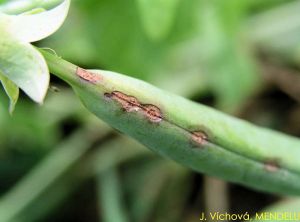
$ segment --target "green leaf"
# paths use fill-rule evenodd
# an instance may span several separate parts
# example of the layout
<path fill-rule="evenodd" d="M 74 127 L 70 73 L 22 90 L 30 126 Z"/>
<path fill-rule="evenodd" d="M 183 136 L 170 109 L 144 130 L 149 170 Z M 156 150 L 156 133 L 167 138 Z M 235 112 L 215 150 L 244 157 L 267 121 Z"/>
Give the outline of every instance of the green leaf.
<path fill-rule="evenodd" d="M 49 72 L 43 56 L 28 42 L 38 41 L 54 33 L 62 24 L 66 17 L 70 4 L 70 0 L 65 0 L 63 3 L 53 9 L 36 14 L 30 13 L 26 13 L 19 15 L 8 15 L 0 13 L 0 29 L 1 33 L 0 44 L 0 71 L 5 77 L 23 90 L 30 98 L 39 103 L 42 103 L 47 91 L 49 83 Z M 12 111 L 15 103 L 13 101 L 10 110 Z"/>
<path fill-rule="evenodd" d="M 23 15 L 30 15 L 37 14 L 47 11 L 43 8 L 34 8 L 34 9 L 24 12 Z"/>
<path fill-rule="evenodd" d="M 0 11 L 6 14 L 21 14 L 25 12 L 29 11 L 35 8 L 41 8 L 50 9 L 56 6 L 62 2 L 64 1 L 62 0 L 25 0 L 27 1 L 21 0 L 4 0 L 1 2 L 0 0 L 1 5 L 0 6 Z"/>
<path fill-rule="evenodd" d="M 201 25 L 203 34 L 199 40 L 202 44 L 201 50 L 203 54 L 205 68 L 207 68 L 209 74 L 210 86 L 217 99 L 217 105 L 223 110 L 229 112 L 233 112 L 257 90 L 260 82 L 258 71 L 252 57 L 250 49 L 244 42 L 239 33 L 240 27 L 239 22 L 243 20 L 244 16 L 244 8 L 242 2 L 234 0 L 230 0 L 225 3 L 222 1 L 210 1 L 203 5 L 204 12 L 200 16 Z M 230 13 L 230 11 L 234 11 L 236 13 Z"/>
<path fill-rule="evenodd" d="M 102 218 L 104 222 L 126 222 L 128 221 L 125 209 L 123 202 L 122 184 L 119 177 L 116 166 L 111 168 L 106 170 L 106 171 L 99 175 L 97 179 L 99 196 L 99 202 L 101 209 Z"/>
<path fill-rule="evenodd" d="M 3 75 L 7 78 L 13 82 L 25 92 L 30 98 L 39 103 L 42 103 L 48 89 L 49 81 L 49 73 L 47 65 L 42 55 L 29 43 L 23 43 L 13 38 L 13 36 L 7 34 L 2 30 L 2 35 L 0 39 L 0 70 Z"/>
<path fill-rule="evenodd" d="M 1 81 L 5 91 L 8 96 L 10 100 L 9 111 L 11 113 L 13 113 L 16 104 L 19 96 L 19 89 L 17 85 L 16 85 L 10 80 L 6 77 L 0 72 L 0 81 Z"/>
<path fill-rule="evenodd" d="M 150 0 L 152 1 L 146 0 L 137 0 L 140 11 L 140 16 L 146 32 L 152 40 L 160 40 L 165 38 L 169 33 L 174 21 L 177 7 L 180 1 L 181 0 Z"/>
<path fill-rule="evenodd" d="M 259 88 L 260 84 L 260 77 L 258 74 L 258 70 L 255 65 L 251 58 L 247 53 L 242 51 L 232 50 L 231 51 L 230 47 L 228 51 L 224 50 L 223 54 L 216 58 L 209 68 L 213 74 L 211 78 L 211 86 L 214 92 L 217 96 L 218 107 L 225 111 L 229 112 L 233 112 L 242 104 Z"/>
<path fill-rule="evenodd" d="M 45 38 L 49 36 L 59 29 L 59 28 L 63 23 L 67 15 L 70 3 L 70 0 L 65 0 L 62 4 L 48 11 L 46 11 L 36 14 L 29 14 L 27 13 L 19 15 L 9 15 L 1 14 L 1 25 L 6 28 L 4 29 L 17 39 L 21 41 L 28 42 L 34 42 Z"/>

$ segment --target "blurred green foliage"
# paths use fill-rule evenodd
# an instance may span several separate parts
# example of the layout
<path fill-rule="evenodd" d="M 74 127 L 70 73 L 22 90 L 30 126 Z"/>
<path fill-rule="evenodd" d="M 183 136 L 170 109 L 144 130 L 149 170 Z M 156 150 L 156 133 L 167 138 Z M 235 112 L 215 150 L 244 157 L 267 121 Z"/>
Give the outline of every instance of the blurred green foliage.
<path fill-rule="evenodd" d="M 266 89 L 268 84 L 263 80 L 262 59 L 257 54 L 262 51 L 279 63 L 294 67 L 299 66 L 300 50 L 300 7 L 299 1 L 281 0 L 187 0 L 157 0 L 153 1 L 139 0 L 73 0 L 70 13 L 63 27 L 54 35 L 38 44 L 53 49 L 64 58 L 84 67 L 108 69 L 136 77 L 153 83 L 158 86 L 196 100 L 208 103 L 225 111 L 236 113 L 247 108 L 246 104 Z M 120 136 L 85 111 L 70 90 L 65 90 L 59 81 L 54 79 L 59 88 L 59 92 L 50 91 L 43 106 L 34 105 L 23 97 L 17 105 L 15 113 L 11 117 L 7 112 L 7 100 L 2 92 L 0 96 L 0 191 L 3 196 L 0 200 L 0 210 L 10 212 L 13 219 L 2 222 L 22 221 L 26 222 L 43 221 L 117 221 L 196 221 L 205 204 L 198 200 L 203 194 L 199 191 L 203 187 L 194 181 L 195 175 L 172 162 L 167 161 L 147 152 L 142 146 Z M 266 114 L 263 106 L 255 104 L 249 110 L 255 118 L 247 116 L 253 121 L 268 122 L 271 126 L 279 117 Z M 84 201 L 71 199 L 73 193 L 77 191 L 85 193 L 91 182 L 93 197 Z M 76 210 L 67 217 L 65 211 L 69 205 L 74 205 Z M 85 141 L 82 150 L 79 149 L 79 141 Z M 272 106 L 270 110 L 282 111 L 276 106 Z M 280 98 L 274 97 L 275 104 L 279 104 Z M 280 122 L 279 129 L 285 129 L 284 123 Z M 83 209 L 79 213 L 81 217 L 76 214 L 77 209 Z M 54 176 L 49 183 L 50 175 Z"/>
<path fill-rule="evenodd" d="M 191 72 L 200 79 L 198 87 L 201 91 L 204 87 L 200 80 L 205 79 L 208 90 L 216 95 L 219 106 L 225 110 L 232 111 L 257 89 L 259 78 L 248 44 L 242 33 L 243 23 L 247 15 L 247 1 L 230 0 L 226 1 L 201 1 L 197 0 L 185 1 L 136 1 L 132 0 L 126 1 L 119 0 L 113 1 L 106 0 L 100 1 L 92 1 L 73 1 L 73 7 L 64 27 L 46 43 L 66 59 L 87 67 L 100 67 L 134 76 L 164 86 L 159 82 L 165 79 L 182 79 Z M 191 82 L 198 81 L 196 76 Z M 68 47 L 63 46 L 68 42 Z"/>

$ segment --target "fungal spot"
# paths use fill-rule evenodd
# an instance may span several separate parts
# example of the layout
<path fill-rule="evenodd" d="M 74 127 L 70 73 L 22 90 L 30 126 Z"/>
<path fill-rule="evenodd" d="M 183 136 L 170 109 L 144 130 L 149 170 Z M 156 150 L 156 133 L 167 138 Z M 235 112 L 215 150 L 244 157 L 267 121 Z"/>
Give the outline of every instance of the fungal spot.
<path fill-rule="evenodd" d="M 132 96 L 130 96 L 118 91 L 114 91 L 111 93 L 105 93 L 103 97 L 107 100 L 111 100 L 112 99 L 118 102 L 126 112 L 137 112 L 139 111 L 151 121 L 156 123 L 161 121 L 163 119 L 162 114 L 159 108 L 153 105 L 149 104 L 141 104 L 138 100 L 138 99 Z"/>
<path fill-rule="evenodd" d="M 127 94 L 122 93 L 118 91 L 115 91 L 111 93 L 106 93 L 104 94 L 105 98 L 110 99 L 112 99 L 118 102 L 122 107 L 125 111 L 129 112 L 138 111 L 141 109 L 141 105 L 135 97 L 126 95 Z"/>
<path fill-rule="evenodd" d="M 269 172 L 275 172 L 279 170 L 280 168 L 278 161 L 274 160 L 269 160 L 265 162 L 264 165 L 265 170 Z"/>
<path fill-rule="evenodd" d="M 156 123 L 162 121 L 163 117 L 162 116 L 161 110 L 157 107 L 153 105 L 149 104 L 145 104 L 147 105 L 143 105 L 143 110 L 145 115 L 151 122 L 155 122 Z"/>
<path fill-rule="evenodd" d="M 128 100 L 127 104 L 124 105 L 124 109 L 129 112 L 138 111 L 141 109 L 140 105 L 138 101 L 135 97 L 129 96 L 127 102 Z"/>
<path fill-rule="evenodd" d="M 196 132 L 192 132 L 192 140 L 201 145 L 203 145 L 208 141 L 208 137 L 204 132 L 200 131 L 194 131 Z"/>
<path fill-rule="evenodd" d="M 100 81 L 102 79 L 101 76 L 98 75 L 94 73 L 88 71 L 79 67 L 77 67 L 76 74 L 78 76 L 82 79 L 87 81 L 91 83 L 96 83 Z"/>

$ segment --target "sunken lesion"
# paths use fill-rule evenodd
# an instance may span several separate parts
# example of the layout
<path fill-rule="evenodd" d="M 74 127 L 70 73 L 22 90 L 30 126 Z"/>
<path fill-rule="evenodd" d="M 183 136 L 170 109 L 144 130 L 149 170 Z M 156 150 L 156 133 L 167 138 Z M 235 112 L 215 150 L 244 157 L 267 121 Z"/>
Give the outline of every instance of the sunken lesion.
<path fill-rule="evenodd" d="M 126 94 L 119 91 L 112 91 L 114 92 L 104 94 L 104 98 L 107 100 L 113 100 L 119 103 L 124 111 L 127 112 L 139 112 L 143 114 L 150 122 L 155 123 L 159 123 L 164 119 L 162 111 L 157 106 L 150 104 L 143 104 L 135 97 L 130 95 L 126 95 Z M 208 142 L 208 137 L 206 133 L 202 131 L 198 130 L 199 131 L 188 131 L 191 137 L 192 141 L 199 145 L 203 146 L 204 145 Z"/>
<path fill-rule="evenodd" d="M 97 83 L 102 80 L 102 77 L 101 76 L 84 69 L 83 68 L 77 67 L 76 71 L 76 75 L 80 78 L 86 81 L 94 84 Z"/>
<path fill-rule="evenodd" d="M 124 94 L 124 93 L 118 91 L 114 91 L 110 93 L 105 93 L 104 95 L 106 99 L 112 99 L 118 102 L 122 107 L 124 111 L 129 112 L 139 112 L 143 114 L 150 122 L 157 123 L 161 122 L 163 119 L 162 113 L 160 109 L 156 106 L 151 104 L 144 104 L 140 103 L 138 99 L 136 97 Z"/>
<path fill-rule="evenodd" d="M 149 104 L 145 104 L 144 106 L 143 104 L 143 110 L 146 117 L 152 122 L 158 122 L 162 121 L 163 118 L 161 110 L 157 107 L 153 105 Z"/>
<path fill-rule="evenodd" d="M 113 91 L 112 93 L 106 93 L 104 94 L 105 98 L 110 99 L 112 99 L 118 102 L 126 112 L 129 112 L 138 111 L 141 109 L 141 105 L 138 100 L 134 97 L 133 96 L 129 96 L 121 92 L 117 91 Z"/>
<path fill-rule="evenodd" d="M 193 131 L 195 132 L 191 132 L 191 136 L 192 140 L 198 144 L 203 145 L 205 145 L 208 141 L 208 137 L 206 133 L 202 131 Z"/>
<path fill-rule="evenodd" d="M 280 169 L 280 165 L 278 160 L 274 159 L 270 160 L 266 160 L 264 163 L 264 169 L 269 172 L 272 173 L 276 172 Z"/>

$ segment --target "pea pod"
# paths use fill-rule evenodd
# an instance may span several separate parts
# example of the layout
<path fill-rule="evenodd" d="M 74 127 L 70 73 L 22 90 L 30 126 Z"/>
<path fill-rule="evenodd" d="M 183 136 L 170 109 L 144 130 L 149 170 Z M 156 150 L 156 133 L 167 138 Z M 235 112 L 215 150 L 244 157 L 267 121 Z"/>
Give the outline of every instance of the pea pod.
<path fill-rule="evenodd" d="M 70 84 L 88 110 L 93 113 L 113 127 L 137 140 L 159 154 L 174 160 L 197 171 L 222 178 L 226 180 L 246 185 L 255 189 L 283 194 L 300 195 L 300 141 L 296 138 L 264 128 L 258 127 L 245 121 L 227 115 L 213 109 L 159 89 L 147 83 L 118 73 L 96 70 L 85 70 L 45 51 L 41 50 L 52 73 Z"/>

